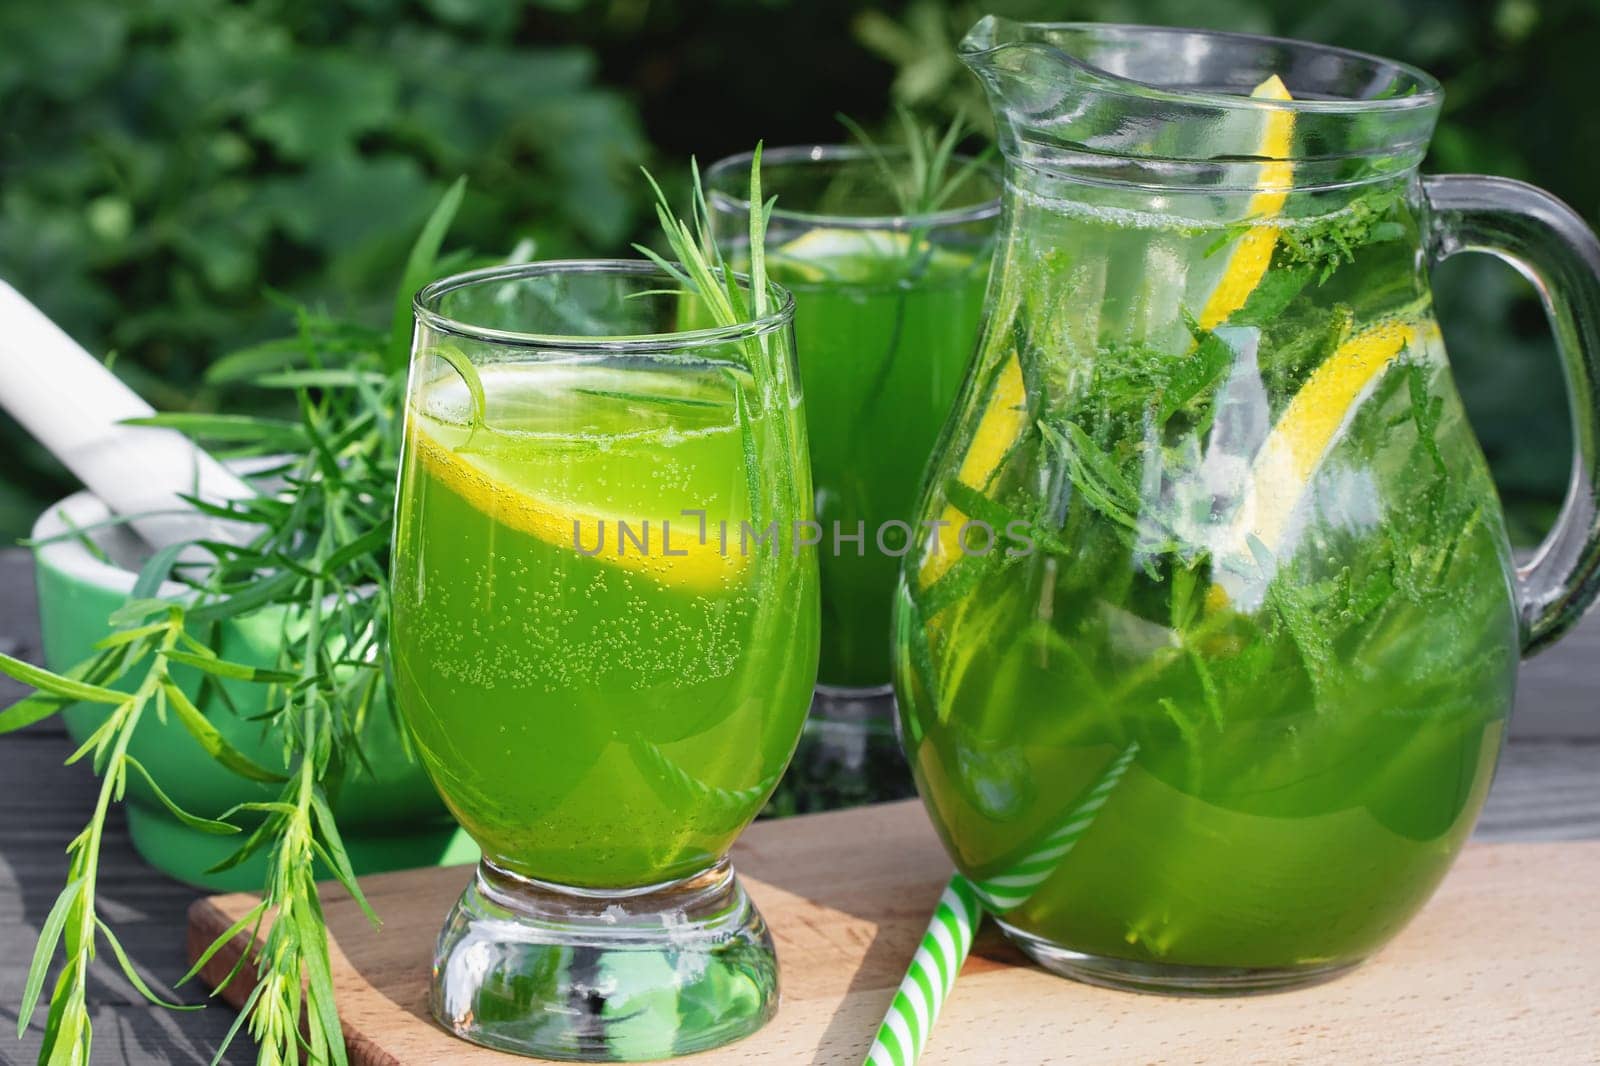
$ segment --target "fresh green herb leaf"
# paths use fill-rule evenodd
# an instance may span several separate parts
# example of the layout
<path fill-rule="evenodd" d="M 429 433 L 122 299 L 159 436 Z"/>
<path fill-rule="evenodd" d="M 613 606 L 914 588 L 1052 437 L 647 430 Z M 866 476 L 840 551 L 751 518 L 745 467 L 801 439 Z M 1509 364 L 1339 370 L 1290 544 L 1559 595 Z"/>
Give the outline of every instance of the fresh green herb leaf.
<path fill-rule="evenodd" d="M 1065 463 L 1068 476 L 1082 497 L 1095 509 L 1118 524 L 1130 530 L 1138 528 L 1139 496 L 1116 464 L 1075 422 L 1066 421 L 1061 431 L 1042 421 L 1038 425 L 1045 438 L 1054 444 Z"/>
<path fill-rule="evenodd" d="M 179 413 L 161 413 L 147 417 L 124 420 L 122 424 L 176 429 L 196 439 L 224 442 L 262 443 L 285 450 L 297 450 L 305 445 L 304 434 L 300 424 L 285 420 L 242 415 Z"/>
<path fill-rule="evenodd" d="M 1420 363 L 1412 362 L 1406 370 L 1410 404 L 1410 413 L 1420 442 L 1440 474 L 1446 474 L 1448 469 L 1437 442 L 1437 432 L 1444 399 L 1430 392 L 1426 368 Z"/>
<path fill-rule="evenodd" d="M 320 842 L 327 864 L 334 872 L 337 878 L 375 928 L 381 924 L 360 887 L 337 826 L 336 819 L 322 791 L 319 787 L 313 790 L 311 803 Z"/>
<path fill-rule="evenodd" d="M 248 779 L 266 782 L 280 781 L 284 779 L 282 775 L 263 768 L 232 746 L 193 704 L 177 685 L 169 680 L 163 686 L 167 700 L 181 722 L 193 738 L 221 765 Z"/>
<path fill-rule="evenodd" d="M 212 958 L 236 937 L 247 929 L 252 928 L 266 911 L 267 903 L 261 900 L 203 950 L 185 974 L 178 980 L 177 985 L 181 986 L 199 975 Z M 217 986 L 218 991 L 226 984 L 220 981 Z M 245 950 L 240 955 L 248 957 L 249 951 Z"/>
<path fill-rule="evenodd" d="M 957 149 L 968 132 L 964 120 L 959 114 L 940 132 L 922 125 L 909 110 L 899 106 L 895 112 L 901 138 L 893 155 L 857 122 L 843 114 L 835 115 L 867 153 L 882 177 L 884 184 L 896 198 L 901 215 L 912 218 L 938 212 L 971 181 L 975 173 L 989 166 L 995 150 L 990 146 L 952 171 Z"/>
<path fill-rule="evenodd" d="M 445 237 L 465 195 L 466 181 L 462 176 L 456 180 L 433 210 L 410 250 L 395 298 L 386 353 L 388 368 L 398 370 L 406 365 L 410 349 L 413 327 L 412 299 L 416 292 L 435 277 L 435 265 Z"/>
<path fill-rule="evenodd" d="M 223 660 L 213 655 L 204 655 L 173 650 L 166 653 L 166 658 L 171 662 L 190 666 L 221 678 L 267 684 L 291 684 L 298 680 L 296 675 L 284 671 L 261 668 Z"/>
<path fill-rule="evenodd" d="M 0 652 L 0 672 L 43 693 L 76 701 L 115 705 L 126 702 L 129 698 L 128 694 L 78 681 L 62 675 L 55 674 L 4 654 Z"/>
<path fill-rule="evenodd" d="M 0 735 L 17 731 L 44 719 L 71 705 L 78 701 L 45 695 L 35 695 L 13 704 L 0 713 Z"/>
<path fill-rule="evenodd" d="M 200 832 L 212 835 L 229 835 L 239 833 L 239 827 L 226 822 L 195 815 L 183 809 L 163 790 L 144 766 L 129 754 L 124 760 L 125 764 L 139 774 L 156 797 L 183 825 Z"/>
<path fill-rule="evenodd" d="M 1244 305 L 1229 318 L 1229 325 L 1252 326 L 1265 326 L 1274 322 L 1313 279 L 1314 271 L 1309 267 L 1289 267 L 1269 270 L 1246 300 Z"/>
<path fill-rule="evenodd" d="M 166 1000 L 154 993 L 139 973 L 111 928 L 97 916 L 94 920 L 97 928 L 112 950 L 124 975 L 135 989 L 150 1002 L 168 1009 L 180 1011 L 191 1011 L 203 1009 L 203 1005 L 186 1005 Z"/>
<path fill-rule="evenodd" d="M 190 547 L 190 542 L 180 541 L 165 546 L 152 554 L 141 568 L 133 588 L 129 594 L 131 600 L 137 601 L 153 598 L 167 580 L 172 568 L 184 551 Z"/>
<path fill-rule="evenodd" d="M 17 1033 L 19 1039 L 24 1035 L 38 1001 L 54 950 L 62 935 L 69 912 L 79 900 L 84 887 L 84 880 L 80 877 L 68 882 L 55 901 L 43 922 L 26 979 L 19 1009 Z"/>
<path fill-rule="evenodd" d="M 1235 362 L 1236 354 L 1232 348 L 1214 333 L 1205 333 L 1194 350 L 1174 366 L 1161 393 L 1158 420 L 1164 423 L 1203 392 L 1209 390 Z"/>
<path fill-rule="evenodd" d="M 1341 266 L 1353 261 L 1357 250 L 1365 246 L 1402 238 L 1407 231 L 1397 216 L 1397 208 L 1403 203 L 1404 187 L 1390 187 L 1359 197 L 1338 211 L 1280 227 L 1276 259 L 1288 265 L 1308 267 L 1319 283 L 1326 282 Z"/>

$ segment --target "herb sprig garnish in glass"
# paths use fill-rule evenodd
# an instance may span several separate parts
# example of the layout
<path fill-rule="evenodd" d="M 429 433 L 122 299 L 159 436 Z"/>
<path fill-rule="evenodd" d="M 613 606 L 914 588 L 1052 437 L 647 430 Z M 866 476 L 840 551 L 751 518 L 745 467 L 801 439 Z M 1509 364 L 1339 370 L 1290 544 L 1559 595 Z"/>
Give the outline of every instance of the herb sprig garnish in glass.
<path fill-rule="evenodd" d="M 816 497 L 823 614 L 819 691 L 824 704 L 886 693 L 890 677 L 890 613 L 899 562 L 910 546 L 909 525 L 926 461 L 958 387 L 976 339 L 999 205 L 998 175 L 985 164 L 954 152 L 962 134 L 955 127 L 937 140 L 910 127 L 905 145 L 889 148 L 871 144 L 770 149 L 763 160 L 763 183 L 777 198 L 768 239 L 767 265 L 771 275 L 795 293 L 797 349 L 807 395 Z M 706 172 L 713 224 L 719 231 L 736 232 L 747 206 L 741 187 L 749 156 L 721 160 Z"/>
<path fill-rule="evenodd" d="M 662 210 L 675 262 L 554 261 L 448 277 L 420 293 L 395 533 L 392 645 L 398 700 L 445 801 L 483 849 L 485 859 L 442 931 L 434 967 L 433 1012 L 451 1031 L 486 1046 L 566 1060 L 645 1060 L 705 1050 L 753 1032 L 775 1011 L 777 973 L 771 938 L 725 859 L 730 846 L 776 786 L 800 733 L 816 671 L 817 595 L 814 550 L 793 543 L 793 528 L 810 518 L 810 477 L 791 338 L 792 298 L 762 275 L 762 207 L 753 210 L 751 275 L 733 275 L 705 241 L 702 214 L 688 227 Z"/>

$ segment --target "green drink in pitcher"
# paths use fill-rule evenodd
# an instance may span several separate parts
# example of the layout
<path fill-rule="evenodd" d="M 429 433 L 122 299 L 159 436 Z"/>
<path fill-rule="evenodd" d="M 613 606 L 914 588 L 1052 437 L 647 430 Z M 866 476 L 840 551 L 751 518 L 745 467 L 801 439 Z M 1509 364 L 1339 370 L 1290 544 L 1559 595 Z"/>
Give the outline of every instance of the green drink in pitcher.
<path fill-rule="evenodd" d="M 905 731 L 918 781 L 964 872 L 994 894 L 1001 920 L 1019 935 L 1135 962 L 1265 970 L 1360 959 L 1392 935 L 1431 893 L 1481 807 L 1500 747 L 1513 684 L 1518 623 L 1506 577 L 1509 556 L 1488 473 L 1461 411 L 1407 246 L 1416 229 L 1398 198 L 1275 229 L 1281 246 L 1261 285 L 1291 288 L 1329 266 L 1293 258 L 1334 232 L 1346 251 L 1325 282 L 1304 287 L 1250 332 L 1220 326 L 1197 342 L 1180 322 L 1159 341 L 1100 342 L 1082 358 L 1062 358 L 1061 337 L 1132 333 L 1127 318 L 1068 306 L 1043 322 L 1024 304 L 981 357 L 986 400 L 965 447 L 936 468 L 926 521 L 944 520 L 938 543 L 910 566 L 902 606 Z M 1205 291 L 1219 280 L 1217 242 L 1251 237 L 1143 216 L 1056 211 L 1047 234 L 1036 230 L 1007 250 L 1018 273 L 1086 268 L 1109 279 L 1165 267 L 1180 272 L 1168 283 Z M 1059 834 L 1092 815 L 1092 829 L 1052 865 Z M 987 548 L 987 534 L 957 532 L 973 519 L 1020 532 Z M 1021 382 L 1037 372 L 1048 399 L 1030 409 Z"/>
<path fill-rule="evenodd" d="M 817 608 L 815 553 L 793 534 L 810 516 L 809 466 L 789 329 L 793 302 L 778 286 L 750 321 L 716 327 L 699 295 L 651 263 L 597 261 L 512 266 L 445 279 L 420 293 L 395 522 L 390 643 L 397 701 L 440 796 L 483 851 L 483 861 L 442 930 L 434 966 L 433 1012 L 447 1028 L 480 1044 L 547 1057 L 612 1061 L 659 1058 L 711 1048 L 753 1031 L 776 1010 L 776 961 L 768 931 L 727 864 L 728 849 L 773 791 L 801 733 L 815 677 Z"/>
<path fill-rule="evenodd" d="M 775 149 L 763 155 L 764 187 L 778 198 L 766 244 L 770 275 L 796 295 L 796 345 L 808 403 L 817 520 L 823 529 L 818 558 L 823 600 L 819 683 L 825 690 L 859 692 L 884 689 L 890 679 L 891 611 L 900 559 L 910 548 L 908 533 L 924 468 L 976 344 L 998 207 L 996 175 L 963 159 L 954 163 L 955 183 L 932 210 L 906 211 L 907 199 L 897 196 L 893 177 L 867 148 L 837 147 Z M 707 171 L 714 218 L 736 231 L 748 208 L 737 191 L 749 167 L 748 157 L 732 157 Z M 904 162 L 901 153 L 888 153 L 890 168 Z"/>
<path fill-rule="evenodd" d="M 1525 185 L 1416 175 L 1439 98 L 1428 75 L 1381 59 L 1291 42 L 1147 27 L 1024 25 L 986 18 L 962 46 L 994 102 L 1006 161 L 1007 205 L 981 347 L 936 457 L 918 518 L 928 533 L 906 564 L 897 605 L 896 676 L 904 741 L 924 802 L 951 855 L 1010 937 L 1047 968 L 1096 983 L 1169 992 L 1263 991 L 1327 978 L 1373 954 L 1423 906 L 1472 830 L 1500 752 L 1522 650 L 1553 639 L 1593 597 L 1594 507 L 1580 492 L 1541 567 L 1517 574 L 1488 468 L 1462 412 L 1432 309 L 1425 254 L 1503 245 L 1515 233 L 1541 264 L 1593 296 L 1600 245 L 1564 207 Z"/>

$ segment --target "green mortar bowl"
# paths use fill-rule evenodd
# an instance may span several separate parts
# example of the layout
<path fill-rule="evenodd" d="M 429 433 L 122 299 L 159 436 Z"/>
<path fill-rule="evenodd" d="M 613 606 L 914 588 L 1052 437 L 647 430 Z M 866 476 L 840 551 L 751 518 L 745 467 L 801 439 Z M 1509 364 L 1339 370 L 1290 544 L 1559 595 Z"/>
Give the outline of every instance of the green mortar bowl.
<path fill-rule="evenodd" d="M 330 799 L 356 873 L 473 861 L 478 849 L 447 813 L 421 766 L 407 757 L 396 720 L 386 703 L 373 706 L 360 739 L 368 767 L 353 766 Z M 104 504 L 88 493 L 78 493 L 47 509 L 34 526 L 36 576 L 45 662 L 50 669 L 61 672 L 94 655 L 93 644 L 109 633 L 108 616 L 126 601 L 135 584 L 140 541 L 121 526 L 92 527 L 110 517 Z M 180 880 L 215 890 L 261 889 L 266 875 L 266 853 L 218 874 L 207 871 L 235 851 L 244 835 L 216 836 L 189 829 L 172 816 L 138 775 L 129 775 L 126 809 L 132 845 L 151 865 Z M 165 724 L 149 713 L 139 725 L 128 749 L 181 808 L 213 819 L 240 802 L 276 799 L 279 786 L 248 781 L 219 766 L 170 715 Z M 233 746 L 263 766 L 282 765 L 282 739 L 275 727 L 250 719 L 264 712 L 265 688 L 251 683 L 224 681 L 232 706 L 209 689 L 198 707 Z M 275 664 L 282 619 L 281 607 L 231 619 L 220 626 L 218 651 L 224 658 L 262 667 Z M 80 744 L 106 718 L 109 708 L 80 703 L 62 712 L 68 732 Z M 179 666 L 171 675 L 193 700 L 201 688 L 199 673 Z M 99 559 L 78 536 L 52 539 L 79 528 L 113 561 Z M 162 597 L 180 599 L 186 587 L 170 582 L 159 591 Z"/>

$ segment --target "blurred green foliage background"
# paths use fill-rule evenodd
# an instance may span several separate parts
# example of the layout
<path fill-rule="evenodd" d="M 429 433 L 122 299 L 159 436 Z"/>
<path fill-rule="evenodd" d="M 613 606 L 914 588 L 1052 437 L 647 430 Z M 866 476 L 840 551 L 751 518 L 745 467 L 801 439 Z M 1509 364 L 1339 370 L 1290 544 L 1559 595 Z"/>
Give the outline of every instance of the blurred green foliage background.
<path fill-rule="evenodd" d="M 498 255 L 531 240 L 536 254 L 619 253 L 647 230 L 641 163 L 680 177 L 691 152 L 706 160 L 752 145 L 842 139 L 836 111 L 879 126 L 896 99 L 933 118 L 960 112 L 987 125 L 976 85 L 954 58 L 953 44 L 979 15 L 1168 23 L 1281 34 L 1372 50 L 1421 65 L 1443 78 L 1449 95 L 1428 169 L 1492 173 L 1537 181 L 1600 223 L 1600 123 L 1593 118 L 1587 66 L 1600 51 L 1600 15 L 1592 0 L 1186 0 L 913 0 L 893 4 L 832 0 L 387 0 L 3 0 L 0 24 L 0 273 L 95 352 L 115 353 L 117 370 L 161 409 L 206 408 L 231 401 L 199 382 L 208 361 L 285 327 L 274 292 L 380 321 L 405 245 L 446 182 L 466 173 L 471 191 L 452 239 Z M 1440 311 L 1463 391 L 1508 502 L 1518 540 L 1534 540 L 1556 510 L 1571 461 L 1561 380 L 1532 291 L 1507 268 L 1474 256 L 1438 271 Z M 70 479 L 0 414 L 0 445 L 14 458 L 0 474 L 0 539 L 22 536 L 41 506 L 70 488 Z"/>

